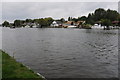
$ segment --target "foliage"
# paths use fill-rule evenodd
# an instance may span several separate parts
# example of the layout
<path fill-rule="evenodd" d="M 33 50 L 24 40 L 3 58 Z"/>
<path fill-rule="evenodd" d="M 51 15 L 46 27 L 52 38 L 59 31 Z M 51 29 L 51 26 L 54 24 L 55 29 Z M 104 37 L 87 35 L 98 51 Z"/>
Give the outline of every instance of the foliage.
<path fill-rule="evenodd" d="M 88 24 L 93 24 L 97 22 L 100 22 L 102 20 L 106 20 L 106 19 L 111 22 L 113 21 L 117 21 L 119 16 L 120 16 L 120 15 L 117 11 L 108 9 L 109 10 L 105 10 L 101 8 L 97 9 L 96 9 L 94 13 L 90 13 L 87 18 L 87 21 L 86 22 L 90 23 Z"/>
<path fill-rule="evenodd" d="M 72 19 L 72 17 L 68 17 L 68 21 L 71 21 Z"/>
<path fill-rule="evenodd" d="M 64 20 L 66 19 L 62 18 L 59 20 L 64 23 L 66 21 Z"/>
<path fill-rule="evenodd" d="M 77 22 L 78 20 L 79 19 L 73 18 L 72 21 Z"/>
<path fill-rule="evenodd" d="M 110 22 L 114 21 L 118 21 L 120 17 L 120 15 L 117 11 L 108 9 L 109 10 L 106 10 L 102 8 L 100 8 L 96 9 L 93 13 L 89 13 L 87 17 L 86 16 L 82 16 L 77 18 L 72 18 L 72 21 L 76 21 L 74 22 L 81 21 L 86 21 L 87 24 L 91 24 L 92 25 L 96 23 L 101 22 L 101 20 L 106 20 L 106 19 L 110 21 Z M 71 19 L 69 16 L 68 21 Z"/>
<path fill-rule="evenodd" d="M 118 20 L 119 16 L 120 15 L 117 11 L 108 9 L 106 13 L 106 19 L 110 19 L 108 20 L 113 21 Z"/>
<path fill-rule="evenodd" d="M 4 21 L 2 24 L 3 27 L 9 27 L 9 22 L 8 21 Z"/>
<path fill-rule="evenodd" d="M 15 20 L 14 22 L 14 26 L 17 27 L 21 27 L 22 24 L 20 20 Z"/>
<path fill-rule="evenodd" d="M 50 26 L 53 21 L 54 20 L 50 17 L 44 19 L 46 23 L 46 26 Z"/>
<path fill-rule="evenodd" d="M 94 21 L 100 21 L 101 19 L 105 19 L 106 17 L 106 11 L 104 9 L 100 8 L 98 9 L 96 9 L 92 16 L 94 17 L 94 19 L 93 17 Z"/>
<path fill-rule="evenodd" d="M 91 29 L 91 26 L 93 25 L 89 24 L 82 24 L 82 28 L 89 29 Z"/>
<path fill-rule="evenodd" d="M 120 16 L 118 20 L 119 21 L 118 26 L 120 26 Z"/>
<path fill-rule="evenodd" d="M 26 19 L 25 22 L 28 23 L 32 23 L 34 21 L 31 19 Z"/>
<path fill-rule="evenodd" d="M 81 16 L 83 17 L 78 17 L 78 21 L 86 21 L 87 17 L 85 16 Z"/>
<path fill-rule="evenodd" d="M 111 21 L 108 19 L 102 19 L 101 21 L 101 25 L 104 26 L 106 26 L 106 29 L 110 30 L 109 29 L 110 24 L 111 26 Z"/>
<path fill-rule="evenodd" d="M 104 26 L 110 26 L 111 25 L 111 21 L 108 19 L 102 19 L 101 21 L 101 25 Z"/>

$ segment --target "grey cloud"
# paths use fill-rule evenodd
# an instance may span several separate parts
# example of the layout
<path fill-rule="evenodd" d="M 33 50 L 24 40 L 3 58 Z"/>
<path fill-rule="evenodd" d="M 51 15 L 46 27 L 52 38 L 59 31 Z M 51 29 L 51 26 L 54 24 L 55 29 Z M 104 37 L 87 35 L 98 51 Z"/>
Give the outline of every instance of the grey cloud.
<path fill-rule="evenodd" d="M 108 9 L 108 8 L 117 10 L 118 6 L 117 4 L 119 3 L 115 2 L 98 2 L 100 3 L 96 2 L 56 2 L 58 3 L 54 2 L 27 2 L 4 2 L 3 5 L 2 10 L 3 16 L 2 14 L 3 20 L 3 21 L 5 20 L 12 21 L 16 19 L 20 19 L 33 18 L 31 19 L 35 18 L 48 17 L 52 17 L 56 19 L 61 18 L 66 18 L 70 16 L 73 17 L 79 17 L 85 15 L 86 15 L 91 12 L 92 12 L 96 9 L 99 8 L 103 8 Z"/>

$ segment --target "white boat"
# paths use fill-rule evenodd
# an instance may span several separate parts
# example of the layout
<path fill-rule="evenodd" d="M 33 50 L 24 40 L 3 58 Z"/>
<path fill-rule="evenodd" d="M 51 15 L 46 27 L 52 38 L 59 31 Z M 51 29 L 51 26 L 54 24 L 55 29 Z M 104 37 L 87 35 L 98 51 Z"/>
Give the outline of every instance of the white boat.
<path fill-rule="evenodd" d="M 66 28 L 77 28 L 77 26 L 71 25 Z"/>
<path fill-rule="evenodd" d="M 98 25 L 99 24 L 94 24 L 94 26 L 92 26 L 92 29 L 104 29 L 104 26 Z"/>

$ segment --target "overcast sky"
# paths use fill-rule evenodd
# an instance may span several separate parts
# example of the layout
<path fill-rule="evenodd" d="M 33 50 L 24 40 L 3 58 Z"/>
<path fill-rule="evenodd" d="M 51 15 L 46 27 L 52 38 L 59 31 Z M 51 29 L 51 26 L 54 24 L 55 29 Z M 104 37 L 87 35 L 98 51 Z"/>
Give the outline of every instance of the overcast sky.
<path fill-rule="evenodd" d="M 3 2 L 116 2 L 120 1 L 120 0 L 0 0 Z"/>
<path fill-rule="evenodd" d="M 67 19 L 69 16 L 74 17 L 87 16 L 88 14 L 89 13 L 94 12 L 95 9 L 100 8 L 116 10 L 118 10 L 118 2 L 3 2 L 2 5 L 2 22 L 6 20 L 12 22 L 16 19 L 21 19 L 32 18 L 30 19 L 38 18 L 51 17 L 55 19 L 63 18 Z M 1 3 L 0 5 L 1 7 Z"/>

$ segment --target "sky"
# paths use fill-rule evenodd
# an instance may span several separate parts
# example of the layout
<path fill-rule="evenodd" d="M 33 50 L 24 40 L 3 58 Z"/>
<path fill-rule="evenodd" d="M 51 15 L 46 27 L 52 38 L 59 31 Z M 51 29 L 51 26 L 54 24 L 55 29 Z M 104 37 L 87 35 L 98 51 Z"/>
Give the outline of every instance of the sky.
<path fill-rule="evenodd" d="M 118 2 L 120 0 L 0 0 L 3 2 Z"/>
<path fill-rule="evenodd" d="M 42 0 L 38 2 L 38 1 L 31 2 L 34 0 L 26 0 L 28 1 L 24 0 L 15 0 L 17 1 L 13 0 L 6 0 L 2 1 L 2 11 L 1 10 L 0 8 L 0 10 L 2 13 L 2 15 L 1 14 L 0 12 L 0 16 L 2 16 L 2 17 L 2 21 L 0 21 L 0 23 L 4 22 L 6 20 L 10 22 L 12 22 L 17 19 L 19 19 L 23 20 L 29 18 L 29 19 L 42 18 L 47 17 L 51 17 L 55 19 L 65 18 L 66 20 L 69 16 L 71 17 L 75 17 L 86 16 L 90 13 L 94 12 L 96 10 L 94 9 L 100 8 L 116 10 L 118 10 L 118 4 L 117 0 L 115 2 L 111 2 L 114 0 L 112 0 L 108 2 L 104 0 L 106 2 L 93 2 L 95 1 L 88 2 L 86 1 L 82 2 L 82 0 L 81 1 L 81 2 L 77 0 L 75 0 L 73 1 L 75 2 L 71 2 L 74 0 L 64 0 L 65 1 L 55 0 L 59 2 L 55 2 L 54 0 L 44 0 L 44 3 Z M 1 7 L 1 2 L 0 5 Z"/>

